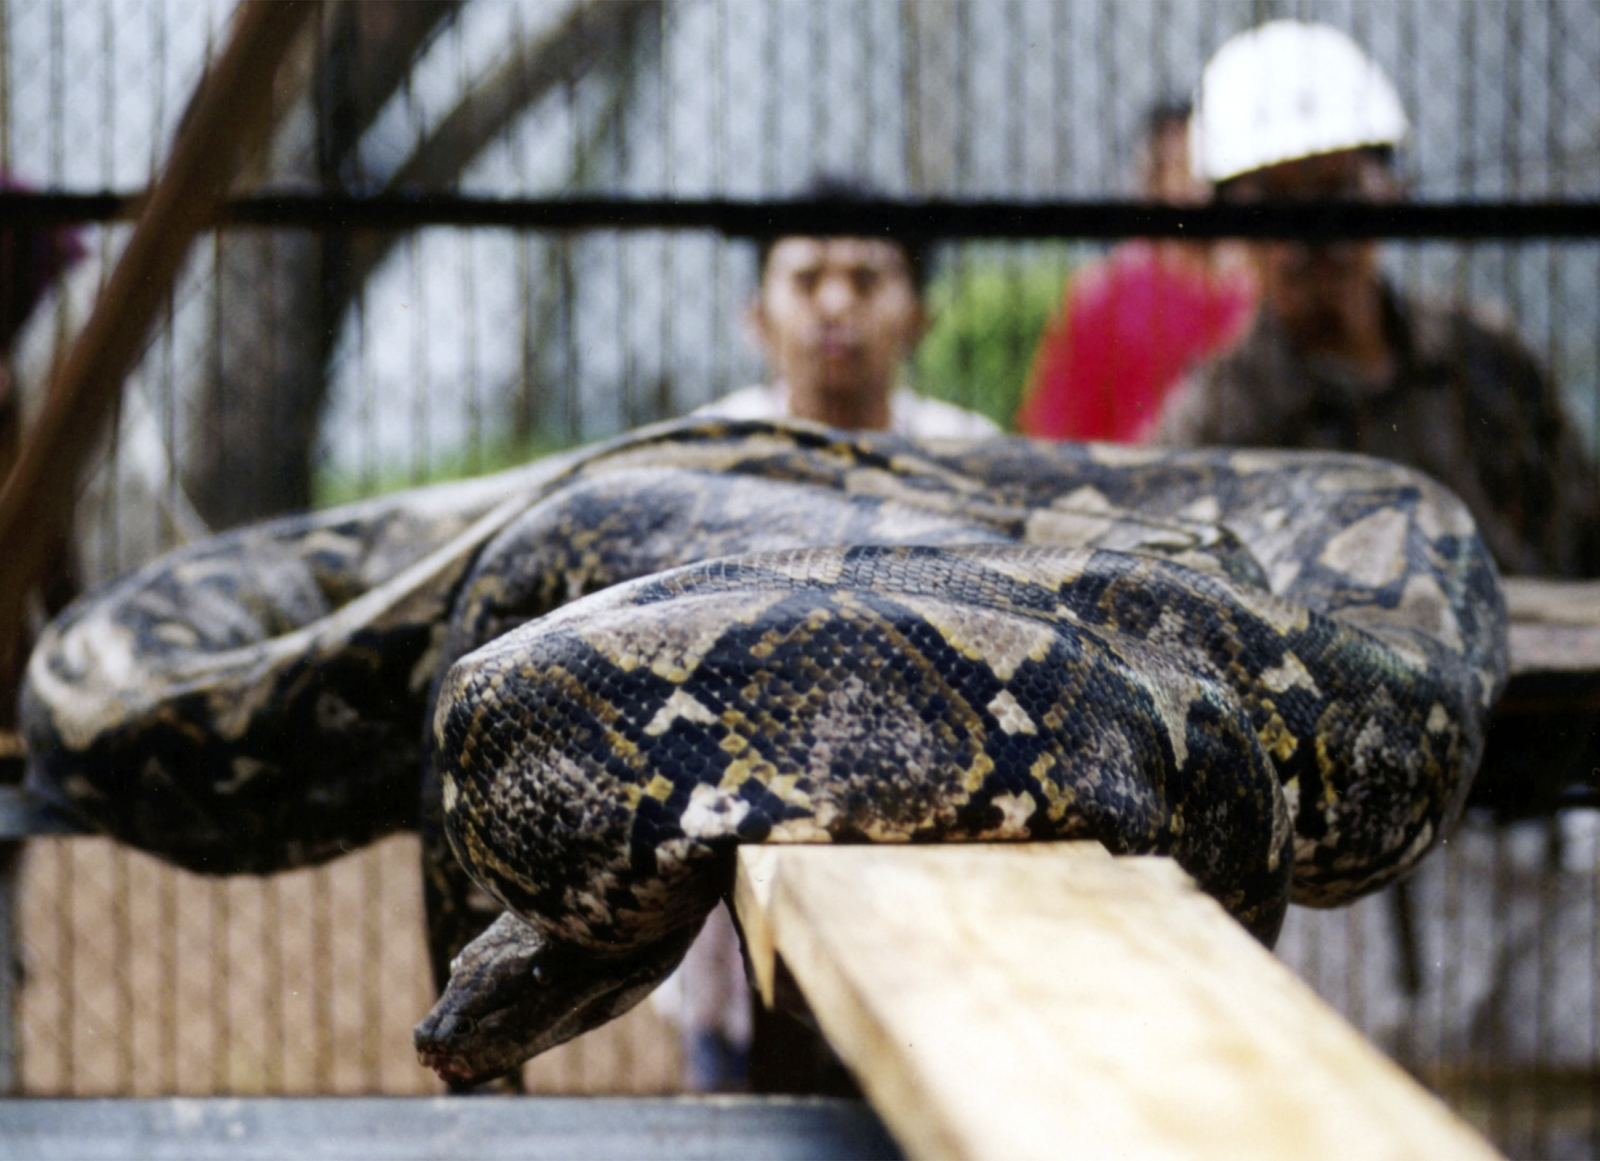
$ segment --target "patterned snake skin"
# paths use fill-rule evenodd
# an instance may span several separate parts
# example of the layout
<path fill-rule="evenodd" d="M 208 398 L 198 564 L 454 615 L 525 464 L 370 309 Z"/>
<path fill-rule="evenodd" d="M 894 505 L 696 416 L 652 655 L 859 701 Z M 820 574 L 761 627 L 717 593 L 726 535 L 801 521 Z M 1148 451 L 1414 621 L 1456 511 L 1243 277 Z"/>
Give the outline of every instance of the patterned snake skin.
<path fill-rule="evenodd" d="M 22 705 L 33 786 L 119 838 L 201 871 L 262 873 L 330 857 L 392 829 L 422 824 L 436 960 L 455 958 L 449 988 L 416 1033 L 424 1060 L 452 1080 L 490 1076 L 626 1010 L 671 970 L 728 882 L 737 843 L 1097 838 L 1114 852 L 1168 853 L 1263 941 L 1273 940 L 1288 902 L 1339 905 L 1403 876 L 1455 820 L 1481 753 L 1486 715 L 1505 678 L 1505 615 L 1495 571 L 1460 503 L 1431 479 L 1388 463 L 1335 454 L 1163 450 L 1007 441 L 924 443 L 759 422 L 665 424 L 522 470 L 249 528 L 173 554 L 80 601 L 49 628 L 32 659 Z M 483 892 L 507 912 L 484 930 Z"/>

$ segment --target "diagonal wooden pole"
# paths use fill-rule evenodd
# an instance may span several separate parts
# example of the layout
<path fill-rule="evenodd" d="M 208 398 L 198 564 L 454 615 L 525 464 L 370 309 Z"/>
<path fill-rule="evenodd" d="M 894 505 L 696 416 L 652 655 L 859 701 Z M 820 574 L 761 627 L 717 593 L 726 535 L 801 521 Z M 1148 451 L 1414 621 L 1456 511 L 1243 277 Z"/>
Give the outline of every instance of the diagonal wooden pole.
<path fill-rule="evenodd" d="M 317 0 L 241 0 L 227 44 L 202 79 L 180 125 L 166 165 L 90 317 L 51 378 L 39 420 L 25 433 L 23 448 L 0 490 L 0 658 L 15 647 L 27 593 L 38 580 L 53 542 L 69 523 L 80 475 L 113 413 L 125 378 L 144 348 L 147 334 L 195 234 L 211 222 L 250 146 L 260 140 L 269 117 L 274 78 L 297 33 L 319 6 Z"/>

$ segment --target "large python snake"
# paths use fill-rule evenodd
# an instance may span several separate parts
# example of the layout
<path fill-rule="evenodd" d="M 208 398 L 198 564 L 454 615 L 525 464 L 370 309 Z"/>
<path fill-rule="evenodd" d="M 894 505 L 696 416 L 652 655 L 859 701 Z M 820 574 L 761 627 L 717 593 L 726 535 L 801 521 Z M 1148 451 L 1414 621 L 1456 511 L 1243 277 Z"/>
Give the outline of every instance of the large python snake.
<path fill-rule="evenodd" d="M 1272 942 L 1289 901 L 1336 906 L 1402 877 L 1455 821 L 1481 754 L 1487 713 L 1505 678 L 1505 613 L 1496 572 L 1460 502 L 1426 476 L 1392 464 L 1341 454 L 1043 445 L 1015 439 L 920 443 L 793 424 L 670 423 L 484 480 L 444 485 L 248 528 L 173 553 L 79 601 L 46 631 L 30 663 L 22 704 L 32 786 L 116 837 L 201 871 L 263 873 L 324 858 L 418 821 L 448 838 L 428 847 L 436 942 L 455 956 L 449 988 L 416 1032 L 422 1058 L 450 1079 L 490 1076 L 626 1010 L 671 970 L 728 882 L 738 842 L 1098 839 L 1114 852 L 1168 853 L 1262 941 Z M 463 868 L 505 913 L 486 930 L 466 912 Z"/>

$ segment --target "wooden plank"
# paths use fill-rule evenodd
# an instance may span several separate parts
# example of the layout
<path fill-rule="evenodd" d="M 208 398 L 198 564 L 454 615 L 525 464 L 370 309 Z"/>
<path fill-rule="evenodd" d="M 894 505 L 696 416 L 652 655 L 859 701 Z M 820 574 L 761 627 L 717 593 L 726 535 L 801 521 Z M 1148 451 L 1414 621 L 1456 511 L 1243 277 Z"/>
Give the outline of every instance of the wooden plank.
<path fill-rule="evenodd" d="M 768 1008 L 774 1005 L 775 951 L 768 916 L 770 912 L 772 891 L 780 847 L 755 845 L 742 848 L 739 873 L 735 876 L 734 909 L 740 921 L 741 933 L 755 979 L 756 990 Z"/>
<path fill-rule="evenodd" d="M 1510 668 L 1513 676 L 1536 673 L 1600 673 L 1600 581 L 1571 581 L 1539 578 L 1515 577 L 1503 581 L 1510 622 Z"/>
<path fill-rule="evenodd" d="M 1204 1159 L 1491 1158 L 1495 1151 L 1416 1082 L 1372 1047 L 1165 858 L 1114 858 L 1093 844 L 744 848 L 739 877 L 766 877 L 737 891 L 744 928 L 763 928 L 804 992 L 821 1027 L 908 1154 L 918 1158 L 1118 1157 Z M 763 914 L 754 914 L 765 889 L 771 898 Z"/>
<path fill-rule="evenodd" d="M 1533 623 L 1514 621 L 1509 626 L 1510 672 L 1512 679 L 1531 674 L 1569 674 L 1580 677 L 1593 677 L 1600 669 L 1600 625 L 1585 625 L 1569 623 Z"/>
<path fill-rule="evenodd" d="M 1600 627 L 1600 581 L 1570 580 L 1530 577 L 1509 577 L 1502 580 L 1508 612 L 1513 622 L 1524 623 L 1562 624 L 1595 627 Z"/>

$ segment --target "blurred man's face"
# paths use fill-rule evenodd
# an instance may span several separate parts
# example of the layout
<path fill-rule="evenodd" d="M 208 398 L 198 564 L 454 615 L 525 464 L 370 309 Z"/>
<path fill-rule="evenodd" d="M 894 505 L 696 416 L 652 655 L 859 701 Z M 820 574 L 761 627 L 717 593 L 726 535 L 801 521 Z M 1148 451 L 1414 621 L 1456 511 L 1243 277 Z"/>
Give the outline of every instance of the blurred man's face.
<path fill-rule="evenodd" d="M 1365 294 L 1377 283 L 1378 245 L 1367 240 L 1312 244 L 1274 241 L 1251 244 L 1250 250 L 1259 280 L 1263 305 L 1281 317 L 1299 347 L 1314 350 L 1337 345 L 1337 332 L 1354 296 Z M 1334 199 L 1362 201 L 1392 201 L 1398 194 L 1398 186 L 1388 168 L 1368 150 L 1354 149 L 1292 161 L 1254 171 L 1224 183 L 1218 192 L 1221 200 L 1238 203 Z"/>
<path fill-rule="evenodd" d="M 1141 172 L 1141 192 L 1147 199 L 1163 203 L 1179 205 L 1204 204 L 1209 198 L 1209 187 L 1192 173 L 1189 156 L 1187 122 L 1175 118 L 1163 121 L 1148 137 Z"/>
<path fill-rule="evenodd" d="M 786 382 L 795 399 L 836 396 L 888 398 L 898 365 L 921 337 L 926 319 L 904 252 L 898 245 L 876 239 L 795 237 L 780 240 L 770 252 L 752 321 L 774 376 Z"/>

